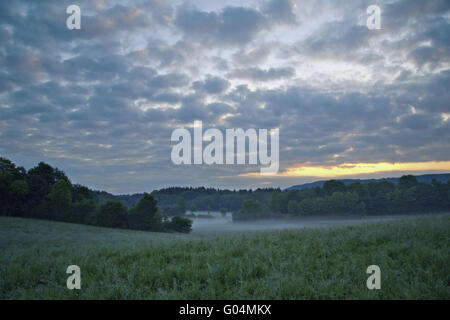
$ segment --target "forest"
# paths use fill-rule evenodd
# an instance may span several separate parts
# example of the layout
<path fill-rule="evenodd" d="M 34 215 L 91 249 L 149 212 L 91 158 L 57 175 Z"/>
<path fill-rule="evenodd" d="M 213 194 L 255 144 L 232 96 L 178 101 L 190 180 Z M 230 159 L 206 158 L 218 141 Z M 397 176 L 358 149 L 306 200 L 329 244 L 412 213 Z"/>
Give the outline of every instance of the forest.
<path fill-rule="evenodd" d="M 175 216 L 170 219 L 158 211 L 157 202 L 151 194 L 143 194 L 135 205 L 128 207 L 121 201 L 113 198 L 106 201 L 99 202 L 94 200 L 94 192 L 87 187 L 77 184 L 72 184 L 64 172 L 45 163 L 41 162 L 35 167 L 27 171 L 22 167 L 18 167 L 8 159 L 0 158 L 0 215 L 7 216 L 41 219 L 93 225 L 107 227 L 148 231 L 169 232 L 178 232 L 189 233 L 192 228 L 192 220 L 179 216 Z"/>
<path fill-rule="evenodd" d="M 208 211 L 232 212 L 234 221 L 267 218 L 294 217 L 325 215 L 341 216 L 348 215 L 373 215 L 416 214 L 450 212 L 450 181 L 445 183 L 435 180 L 430 183 L 418 182 L 414 175 L 405 175 L 398 179 L 398 183 L 383 181 L 363 183 L 357 182 L 347 185 L 340 181 L 332 180 L 326 181 L 321 187 L 317 187 L 298 190 L 265 189 L 247 190 L 223 190 L 202 187 L 196 188 L 185 188 L 175 187 L 158 190 L 150 193 L 157 199 L 161 212 L 169 216 L 181 214 L 190 211 Z M 142 197 L 142 194 L 117 196 L 130 206 Z"/>
<path fill-rule="evenodd" d="M 326 181 L 322 187 L 299 190 L 291 190 L 282 192 L 276 191 L 272 192 L 265 202 L 261 202 L 255 199 L 244 199 L 241 209 L 232 217 L 236 220 L 254 219 L 261 216 L 269 217 L 278 216 L 295 216 L 332 215 L 381 215 L 404 214 L 422 214 L 446 212 L 450 211 L 450 182 L 444 183 L 434 180 L 430 184 L 418 182 L 414 175 L 405 175 L 400 178 L 397 184 L 386 181 L 363 183 L 353 183 L 347 186 L 342 182 L 334 180 Z"/>
<path fill-rule="evenodd" d="M 187 213 L 198 211 L 232 213 L 234 221 L 251 220 L 268 218 L 301 217 L 327 215 L 333 216 L 411 214 L 450 212 L 450 180 L 445 183 L 434 180 L 430 183 L 419 182 L 414 175 L 405 175 L 398 179 L 398 183 L 386 181 L 363 183 L 356 182 L 348 185 L 336 180 L 329 180 L 319 187 L 296 190 L 284 190 L 271 188 L 251 190 L 223 190 L 201 187 L 172 187 L 141 194 L 127 195 L 113 195 L 104 191 L 96 191 L 78 184 L 72 184 L 63 171 L 42 162 L 27 171 L 22 167 L 18 167 L 8 159 L 0 158 L 0 214 L 6 216 L 30 217 L 35 218 L 88 224 L 109 227 L 153 231 L 162 231 L 191 232 L 192 221 L 184 217 Z"/>

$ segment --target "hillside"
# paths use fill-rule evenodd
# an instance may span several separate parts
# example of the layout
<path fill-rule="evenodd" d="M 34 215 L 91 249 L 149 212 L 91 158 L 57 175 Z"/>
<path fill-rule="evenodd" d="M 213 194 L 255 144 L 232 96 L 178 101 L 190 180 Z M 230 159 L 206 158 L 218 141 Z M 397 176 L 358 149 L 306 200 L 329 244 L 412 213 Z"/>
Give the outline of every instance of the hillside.
<path fill-rule="evenodd" d="M 444 174 L 436 174 L 416 175 L 418 182 L 425 183 L 431 183 L 434 179 L 440 182 L 445 183 L 450 180 L 450 173 L 446 173 Z M 389 178 L 371 179 L 336 179 L 334 180 L 339 181 L 347 185 L 358 182 L 363 184 L 373 182 L 388 181 L 397 184 L 400 178 L 396 177 L 387 177 Z M 318 187 L 322 187 L 326 181 L 329 181 L 330 179 L 326 180 L 322 180 L 298 185 L 291 186 L 285 190 L 300 190 Z"/>

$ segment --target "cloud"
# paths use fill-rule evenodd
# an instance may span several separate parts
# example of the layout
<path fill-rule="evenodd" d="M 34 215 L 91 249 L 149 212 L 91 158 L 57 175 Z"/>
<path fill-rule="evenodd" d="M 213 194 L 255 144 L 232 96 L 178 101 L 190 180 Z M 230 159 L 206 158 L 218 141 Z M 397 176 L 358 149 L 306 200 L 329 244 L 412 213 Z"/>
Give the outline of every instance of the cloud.
<path fill-rule="evenodd" d="M 222 45 L 243 45 L 251 41 L 260 32 L 267 27 L 267 23 L 266 19 L 258 10 L 242 7 L 226 7 L 220 13 L 203 11 L 191 6 L 183 5 L 178 8 L 175 20 L 175 24 L 190 40 Z"/>
<path fill-rule="evenodd" d="M 210 94 L 220 94 L 224 92 L 230 87 L 230 83 L 228 80 L 218 77 L 209 77 L 204 81 L 194 81 L 193 86 L 196 90 Z"/>
<path fill-rule="evenodd" d="M 268 81 L 281 79 L 286 78 L 290 78 L 295 76 L 295 69 L 291 67 L 286 67 L 282 68 L 272 68 L 265 70 L 258 68 L 234 69 L 228 76 L 232 78 L 246 79 L 258 81 Z"/>
<path fill-rule="evenodd" d="M 280 170 L 286 170 L 305 163 L 315 168 L 338 167 L 343 164 L 424 162 L 431 171 L 433 162 L 449 160 L 450 123 L 448 119 L 450 92 L 448 1 L 415 1 L 395 0 L 382 4 L 382 30 L 371 31 L 365 26 L 366 10 L 371 1 L 316 1 L 309 16 L 307 2 L 280 1 L 245 2 L 237 6 L 234 1 L 198 2 L 197 7 L 186 4 L 175 6 L 169 2 L 154 0 L 130 4 L 121 0 L 107 1 L 79 1 L 83 13 L 81 31 L 69 31 L 65 25 L 67 1 L 1 1 L 0 7 L 0 153 L 21 165 L 30 166 L 44 160 L 66 171 L 77 182 L 116 192 L 136 192 L 172 185 L 203 185 L 238 188 L 254 186 L 254 180 L 239 175 L 260 170 L 250 166 L 204 166 L 176 167 L 170 161 L 172 129 L 183 127 L 190 128 L 195 120 L 202 120 L 205 128 L 280 129 Z M 271 181 L 276 184 L 291 183 L 288 176 Z"/>
<path fill-rule="evenodd" d="M 297 4 L 292 0 L 269 0 L 265 5 L 263 10 L 266 15 L 272 20 L 277 23 L 286 24 L 297 24 L 297 19 L 294 11 Z"/>

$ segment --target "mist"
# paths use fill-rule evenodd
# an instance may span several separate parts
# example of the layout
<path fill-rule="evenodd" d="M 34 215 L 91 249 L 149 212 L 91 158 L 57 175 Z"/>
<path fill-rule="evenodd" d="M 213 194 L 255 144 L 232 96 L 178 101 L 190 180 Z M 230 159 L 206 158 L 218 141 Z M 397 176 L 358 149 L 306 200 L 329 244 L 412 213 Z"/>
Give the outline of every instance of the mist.
<path fill-rule="evenodd" d="M 210 214 L 210 218 L 191 218 L 193 221 L 192 230 L 192 234 L 201 236 L 216 235 L 221 235 L 231 233 L 238 233 L 261 232 L 280 230 L 295 229 L 320 228 L 328 228 L 366 223 L 372 222 L 387 221 L 407 218 L 404 216 L 375 216 L 345 217 L 307 217 L 291 219 L 268 219 L 255 221 L 237 222 L 233 222 L 231 212 L 224 216 L 214 212 Z"/>

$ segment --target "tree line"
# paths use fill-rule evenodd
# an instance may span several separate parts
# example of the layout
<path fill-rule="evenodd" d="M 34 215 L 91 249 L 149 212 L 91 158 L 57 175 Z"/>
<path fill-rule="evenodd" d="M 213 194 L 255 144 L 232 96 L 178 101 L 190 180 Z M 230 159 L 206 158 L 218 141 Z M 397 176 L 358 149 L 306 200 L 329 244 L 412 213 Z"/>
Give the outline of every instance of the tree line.
<path fill-rule="evenodd" d="M 232 212 L 234 221 L 276 217 L 293 217 L 323 215 L 373 215 L 429 213 L 450 211 L 450 180 L 445 183 L 434 180 L 430 183 L 418 182 L 415 176 L 405 175 L 398 179 L 398 184 L 386 180 L 366 183 L 357 182 L 347 185 L 340 181 L 332 180 L 326 182 L 321 186 L 307 189 L 282 191 L 278 188 L 271 188 L 251 190 L 224 190 L 202 187 L 172 187 L 158 190 L 148 193 L 116 196 L 103 191 L 94 191 L 84 186 L 72 184 L 63 171 L 41 162 L 36 167 L 27 171 L 22 167 L 17 167 L 9 160 L 0 158 L 0 214 L 4 215 L 29 217 L 113 227 L 155 231 L 169 231 L 190 232 L 192 221 L 181 217 L 190 211 L 203 211 Z"/>
<path fill-rule="evenodd" d="M 161 211 L 169 216 L 173 215 L 182 214 L 187 211 L 209 211 L 232 212 L 234 221 L 275 217 L 292 217 L 322 215 L 370 215 L 413 214 L 443 212 L 450 212 L 450 181 L 443 183 L 434 179 L 431 183 L 419 182 L 415 176 L 409 175 L 403 175 L 396 183 L 384 180 L 365 183 L 356 182 L 348 185 L 340 181 L 330 180 L 319 186 L 312 188 L 297 190 L 282 190 L 278 188 L 273 188 L 250 190 L 223 190 L 201 187 L 174 187 L 153 191 L 152 195 L 159 201 Z M 133 195 L 126 198 L 137 200 L 140 195 Z"/>
<path fill-rule="evenodd" d="M 415 176 L 405 175 L 398 179 L 397 183 L 384 180 L 364 183 L 356 182 L 349 184 L 334 180 L 327 181 L 321 186 L 306 189 L 282 191 L 278 188 L 271 188 L 251 190 L 222 190 L 213 188 L 197 187 L 172 187 L 154 191 L 150 194 L 158 201 L 160 212 L 168 216 L 181 215 L 190 211 L 203 211 L 232 212 L 234 221 L 275 217 L 292 217 L 322 215 L 373 215 L 429 213 L 450 211 L 450 181 L 445 183 L 433 180 L 429 183 L 419 182 Z M 142 198 L 143 194 L 116 196 L 131 207 Z M 113 195 L 104 193 L 98 194 L 99 198 L 107 199 Z"/>
<path fill-rule="evenodd" d="M 158 202 L 159 211 L 168 216 L 182 215 L 188 211 L 204 211 L 227 212 L 234 212 L 240 210 L 243 200 L 250 198 L 264 203 L 270 194 L 276 191 L 281 192 L 280 188 L 271 188 L 251 190 L 223 190 L 214 188 L 198 187 L 169 187 L 151 192 L 151 194 Z M 131 195 L 113 195 L 103 191 L 94 191 L 94 198 L 99 202 L 103 202 L 114 199 L 119 199 L 129 207 L 133 206 L 143 197 L 144 193 L 139 193 Z"/>
<path fill-rule="evenodd" d="M 72 184 L 64 172 L 45 163 L 41 162 L 35 167 L 27 171 L 22 167 L 18 167 L 9 160 L 0 157 L 0 215 L 6 216 L 23 217 L 69 222 L 116 228 L 164 232 L 179 232 L 190 233 L 192 226 L 192 221 L 184 217 L 176 216 L 169 218 L 158 210 L 157 202 L 153 196 L 147 193 L 143 194 L 133 206 L 127 207 L 120 199 L 111 198 L 105 201 L 100 201 L 94 198 L 94 192 L 87 187 L 77 184 Z"/>
<path fill-rule="evenodd" d="M 372 182 L 363 184 L 358 182 L 347 185 L 340 181 L 332 180 L 325 182 L 323 186 L 309 189 L 272 192 L 266 201 L 260 201 L 250 198 L 244 199 L 240 210 L 236 211 L 232 217 L 236 220 L 248 220 L 261 218 L 286 216 L 343 215 L 378 215 L 401 214 L 416 214 L 446 212 L 450 212 L 450 181 L 443 183 L 433 179 L 431 184 L 419 183 L 413 175 L 405 175 L 400 178 L 397 184 L 386 181 Z"/>
<path fill-rule="evenodd" d="M 386 180 L 363 183 L 357 182 L 347 185 L 340 181 L 332 180 L 326 182 L 321 186 L 306 189 L 282 191 L 278 188 L 273 188 L 250 190 L 221 190 L 212 188 L 172 187 L 151 192 L 160 205 L 161 211 L 169 215 L 181 214 L 187 211 L 209 211 L 232 212 L 234 220 L 243 220 L 273 217 L 328 215 L 376 215 L 429 213 L 450 211 L 450 180 L 445 183 L 434 180 L 430 183 L 419 182 L 415 176 L 409 175 L 404 175 L 395 183 Z"/>
<path fill-rule="evenodd" d="M 213 188 L 199 187 L 170 187 L 152 192 L 152 195 L 158 200 L 161 210 L 170 216 L 185 211 L 203 211 L 228 212 L 235 212 L 241 209 L 242 203 L 245 199 L 251 199 L 259 202 L 264 203 L 273 192 L 281 192 L 280 188 L 270 188 L 251 190 L 222 190 Z"/>

